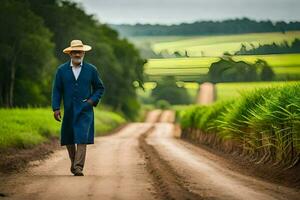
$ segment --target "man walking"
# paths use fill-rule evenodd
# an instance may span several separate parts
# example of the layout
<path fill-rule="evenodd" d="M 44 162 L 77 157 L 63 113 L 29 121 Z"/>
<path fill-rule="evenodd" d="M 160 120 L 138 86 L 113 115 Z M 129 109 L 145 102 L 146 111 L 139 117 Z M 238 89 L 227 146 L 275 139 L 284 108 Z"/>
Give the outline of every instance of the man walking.
<path fill-rule="evenodd" d="M 86 144 L 94 144 L 94 115 L 93 106 L 96 107 L 105 91 L 103 83 L 96 67 L 86 62 L 82 62 L 86 51 L 92 50 L 89 45 L 85 45 L 79 40 L 72 40 L 69 47 L 64 49 L 63 52 L 70 55 L 71 60 L 59 66 L 56 71 L 52 88 L 52 109 L 54 112 L 54 117 L 57 121 L 61 122 L 61 115 L 60 108 L 61 100 L 63 100 L 64 108 L 64 112 L 63 121 L 61 127 L 61 146 L 65 145 L 68 151 L 69 157 L 71 161 L 71 172 L 76 176 L 83 176 L 83 169 L 85 161 L 86 151 Z"/>

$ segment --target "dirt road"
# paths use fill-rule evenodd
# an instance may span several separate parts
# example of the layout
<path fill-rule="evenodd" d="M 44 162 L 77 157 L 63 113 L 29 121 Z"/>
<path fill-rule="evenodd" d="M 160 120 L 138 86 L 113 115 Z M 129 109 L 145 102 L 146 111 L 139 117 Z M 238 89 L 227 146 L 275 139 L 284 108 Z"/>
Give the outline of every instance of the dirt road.
<path fill-rule="evenodd" d="M 131 123 L 113 135 L 96 138 L 95 145 L 88 145 L 85 168 L 83 177 L 76 177 L 70 174 L 69 169 L 70 162 L 67 156 L 67 151 L 63 149 L 55 152 L 45 161 L 31 163 L 28 171 L 8 176 L 3 174 L 0 178 L 0 192 L 4 199 L 123 199 L 141 200 L 154 199 L 251 199 L 259 200 L 280 199 L 299 199 L 300 191 L 261 181 L 249 176 L 245 176 L 230 170 L 225 160 L 202 149 L 173 137 L 174 122 L 174 113 L 170 111 L 163 112 L 156 110 L 149 113 L 144 123 Z"/>
<path fill-rule="evenodd" d="M 206 83 L 202 83 L 200 86 L 197 98 L 196 103 L 200 104 L 205 105 L 213 103 L 216 99 L 216 89 L 215 84 L 208 82 L 204 82 Z"/>

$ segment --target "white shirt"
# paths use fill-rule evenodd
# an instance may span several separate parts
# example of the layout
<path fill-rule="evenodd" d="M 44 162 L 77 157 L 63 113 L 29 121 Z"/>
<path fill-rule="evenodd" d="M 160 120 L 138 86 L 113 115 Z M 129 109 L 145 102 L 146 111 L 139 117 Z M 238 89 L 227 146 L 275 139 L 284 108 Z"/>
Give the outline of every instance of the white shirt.
<path fill-rule="evenodd" d="M 71 60 L 70 65 L 72 68 L 72 70 L 76 80 L 77 80 L 81 70 L 82 62 L 81 63 L 79 66 L 74 66 Z"/>

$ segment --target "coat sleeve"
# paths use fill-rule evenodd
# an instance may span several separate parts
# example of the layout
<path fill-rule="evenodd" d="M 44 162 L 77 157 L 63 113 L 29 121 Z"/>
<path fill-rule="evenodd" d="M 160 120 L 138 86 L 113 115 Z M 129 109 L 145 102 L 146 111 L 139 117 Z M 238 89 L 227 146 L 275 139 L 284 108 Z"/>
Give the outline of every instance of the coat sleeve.
<path fill-rule="evenodd" d="M 62 97 L 63 87 L 61 74 L 59 69 L 57 69 L 55 74 L 54 81 L 52 87 L 52 98 L 51 96 L 52 102 L 52 110 L 54 111 L 60 109 L 60 106 Z"/>
<path fill-rule="evenodd" d="M 96 67 L 94 67 L 93 77 L 92 80 L 92 84 L 93 94 L 91 95 L 89 99 L 91 99 L 93 102 L 93 106 L 95 106 L 96 107 L 99 102 L 105 91 L 105 86 L 104 88 L 103 82 L 100 77 L 99 73 Z"/>

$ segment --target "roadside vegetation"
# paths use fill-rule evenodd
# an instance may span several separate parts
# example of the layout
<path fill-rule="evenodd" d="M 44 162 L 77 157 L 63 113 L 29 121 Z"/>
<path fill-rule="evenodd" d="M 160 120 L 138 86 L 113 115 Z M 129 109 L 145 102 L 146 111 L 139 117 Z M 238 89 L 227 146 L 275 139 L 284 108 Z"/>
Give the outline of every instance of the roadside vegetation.
<path fill-rule="evenodd" d="M 54 120 L 53 115 L 51 108 L 16 108 L 14 109 L 0 109 L 0 149 L 11 148 L 17 148 L 21 149 L 26 148 L 31 148 L 48 140 L 53 137 L 59 138 L 60 134 L 60 125 L 62 124 Z M 119 114 L 106 110 L 95 109 L 95 135 L 104 135 L 108 133 L 115 128 L 125 123 L 126 123 L 126 119 Z"/>
<path fill-rule="evenodd" d="M 177 118 L 180 122 L 183 131 L 182 137 L 216 148 L 229 153 L 237 152 L 258 163 L 273 163 L 281 166 L 292 167 L 299 163 L 300 157 L 300 83 L 294 83 L 292 84 L 280 85 L 256 89 L 242 93 L 239 98 L 221 101 L 219 101 L 211 105 L 197 105 L 177 110 Z"/>

